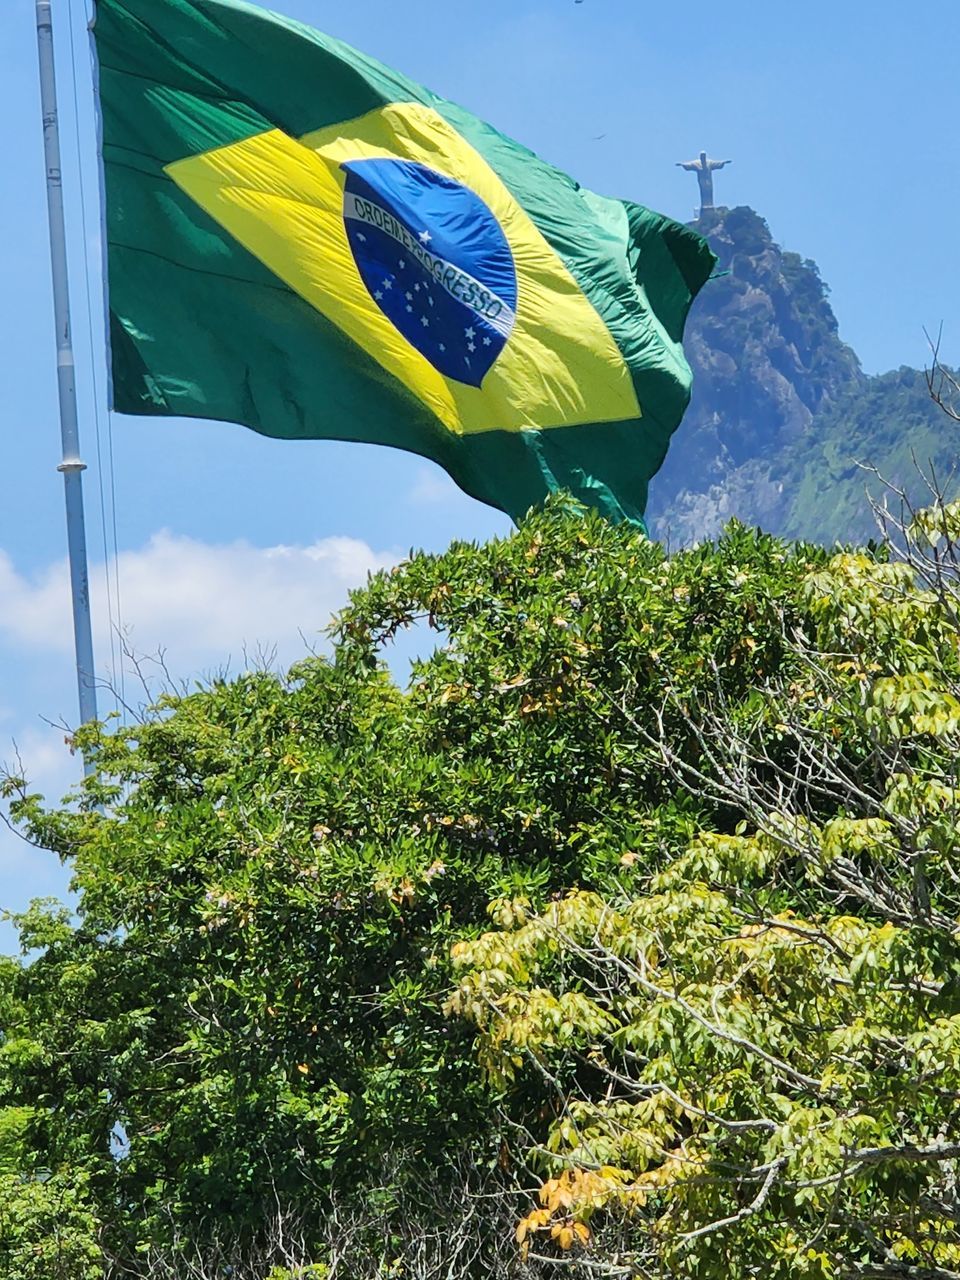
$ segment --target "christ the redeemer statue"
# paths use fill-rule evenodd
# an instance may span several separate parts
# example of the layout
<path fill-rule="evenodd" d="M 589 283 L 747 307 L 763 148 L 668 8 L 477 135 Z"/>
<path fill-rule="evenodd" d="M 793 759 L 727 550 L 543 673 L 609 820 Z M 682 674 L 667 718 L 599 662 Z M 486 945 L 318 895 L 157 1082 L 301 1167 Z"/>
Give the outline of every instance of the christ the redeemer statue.
<path fill-rule="evenodd" d="M 713 171 L 722 168 L 733 161 L 727 160 L 720 161 L 708 158 L 706 151 L 701 151 L 697 159 L 687 162 L 677 162 L 677 166 L 697 173 L 701 201 L 700 216 L 706 210 L 714 208 Z"/>

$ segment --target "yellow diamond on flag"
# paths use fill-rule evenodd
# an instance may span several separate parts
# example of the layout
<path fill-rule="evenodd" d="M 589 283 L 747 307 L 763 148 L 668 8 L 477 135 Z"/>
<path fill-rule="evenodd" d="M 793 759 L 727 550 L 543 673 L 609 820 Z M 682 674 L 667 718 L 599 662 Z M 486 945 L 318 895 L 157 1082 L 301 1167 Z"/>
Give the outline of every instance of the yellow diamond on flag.
<path fill-rule="evenodd" d="M 459 433 L 567 426 L 638 418 L 640 412 L 629 370 L 609 331 L 565 265 L 484 158 L 432 109 L 419 104 L 396 103 L 349 122 L 295 139 L 276 129 L 172 164 L 166 169 L 177 185 L 251 253 L 421 399 L 449 430 Z M 450 219 L 437 216 L 457 194 L 474 217 L 451 231 Z M 470 254 L 478 223 L 491 229 L 487 255 Z M 508 284 L 499 291 L 480 276 L 486 266 Z M 365 246 L 380 244 L 379 257 Z"/>

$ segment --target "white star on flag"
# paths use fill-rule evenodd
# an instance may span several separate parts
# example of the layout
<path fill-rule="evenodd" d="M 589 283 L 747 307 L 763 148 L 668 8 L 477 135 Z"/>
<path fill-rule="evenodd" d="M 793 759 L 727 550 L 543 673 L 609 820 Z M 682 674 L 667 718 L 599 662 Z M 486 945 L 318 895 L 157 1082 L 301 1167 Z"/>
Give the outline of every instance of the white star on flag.
<path fill-rule="evenodd" d="M 429 327 L 429 319 L 425 316 L 421 316 L 421 324 L 425 327 Z"/>
<path fill-rule="evenodd" d="M 392 289 L 393 285 L 393 278 L 387 278 L 384 282 L 384 288 L 388 290 Z"/>
<path fill-rule="evenodd" d="M 472 327 L 465 329 L 465 335 L 468 339 L 472 340 L 476 336 L 475 331 Z"/>
<path fill-rule="evenodd" d="M 405 296 L 408 301 L 412 301 L 413 299 L 413 293 L 409 291 L 407 292 L 406 292 Z"/>
<path fill-rule="evenodd" d="M 357 238 L 360 242 L 365 243 L 367 238 L 364 234 L 357 232 Z"/>
<path fill-rule="evenodd" d="M 468 345 L 468 349 L 472 354 L 476 349 L 476 345 L 471 341 Z"/>
<path fill-rule="evenodd" d="M 400 259 L 398 264 L 401 269 L 404 269 L 406 265 L 405 261 L 406 260 Z"/>
<path fill-rule="evenodd" d="M 445 344 L 441 343 L 439 345 L 439 349 L 441 352 L 445 352 L 446 348 Z"/>
<path fill-rule="evenodd" d="M 426 229 L 419 234 L 419 238 L 422 243 L 426 244 L 430 242 L 432 238 L 431 234 Z"/>
<path fill-rule="evenodd" d="M 413 308 L 411 304 L 407 304 L 406 309 L 407 313 L 411 313 L 413 312 Z"/>
<path fill-rule="evenodd" d="M 381 290 L 377 290 L 374 294 L 375 299 L 378 301 L 382 300 L 383 296 L 383 292 Z"/>
<path fill-rule="evenodd" d="M 483 341 L 484 345 L 487 346 L 491 345 L 491 340 L 489 336 L 484 336 Z"/>

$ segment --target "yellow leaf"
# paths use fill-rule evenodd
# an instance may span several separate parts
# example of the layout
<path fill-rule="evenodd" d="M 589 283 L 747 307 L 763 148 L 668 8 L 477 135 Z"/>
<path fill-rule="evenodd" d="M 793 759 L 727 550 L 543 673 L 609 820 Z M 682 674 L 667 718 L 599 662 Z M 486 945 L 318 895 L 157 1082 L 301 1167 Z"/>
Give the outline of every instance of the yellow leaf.
<path fill-rule="evenodd" d="M 555 1179 L 550 1179 L 542 1185 L 539 1191 L 539 1197 L 542 1204 L 549 1205 L 552 1197 L 559 1187 L 559 1182 Z"/>
<path fill-rule="evenodd" d="M 297 1064 L 297 1071 L 304 1075 L 309 1074 L 309 1066 L 306 1064 Z"/>
<path fill-rule="evenodd" d="M 551 1233 L 552 1237 L 558 1244 L 561 1249 L 566 1250 L 570 1249 L 575 1238 L 574 1232 L 572 1226 L 568 1225 L 558 1225 L 553 1228 Z"/>

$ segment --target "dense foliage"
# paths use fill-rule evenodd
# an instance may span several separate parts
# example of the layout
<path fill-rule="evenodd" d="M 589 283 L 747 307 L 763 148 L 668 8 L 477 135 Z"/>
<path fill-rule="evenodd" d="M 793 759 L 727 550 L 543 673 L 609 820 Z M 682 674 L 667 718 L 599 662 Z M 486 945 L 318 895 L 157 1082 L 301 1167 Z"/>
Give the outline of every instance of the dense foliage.
<path fill-rule="evenodd" d="M 930 396 L 925 372 L 906 367 L 867 379 L 862 386 L 845 393 L 816 419 L 816 446 L 809 439 L 792 442 L 783 461 L 783 483 L 789 499 L 785 501 L 781 529 L 790 536 L 852 537 L 870 537 L 874 530 L 870 504 L 864 501 L 865 490 L 874 500 L 888 497 L 888 485 L 902 487 L 916 506 L 931 501 L 929 477 L 955 491 L 955 446 L 953 430 Z"/>
<path fill-rule="evenodd" d="M 955 822 L 960 680 L 951 509 L 934 511 L 913 529 L 906 562 L 881 549 L 833 554 L 730 526 L 719 543 L 670 556 L 629 529 L 610 527 L 556 501 L 507 540 L 414 558 L 357 593 L 337 624 L 333 659 L 309 658 L 283 677 L 263 671 L 162 700 L 137 725 L 80 737 L 99 762 L 78 806 L 51 811 L 17 778 L 6 789 L 26 835 L 71 862 L 79 909 L 40 903 L 18 920 L 26 957 L 0 969 L 0 1275 L 16 1280 L 85 1280 L 89 1276 L 483 1280 L 504 1276 L 952 1277 L 960 1268 L 955 1120 L 960 1092 L 960 960 Z M 383 663 L 391 640 L 410 626 L 436 646 L 400 689 Z"/>

